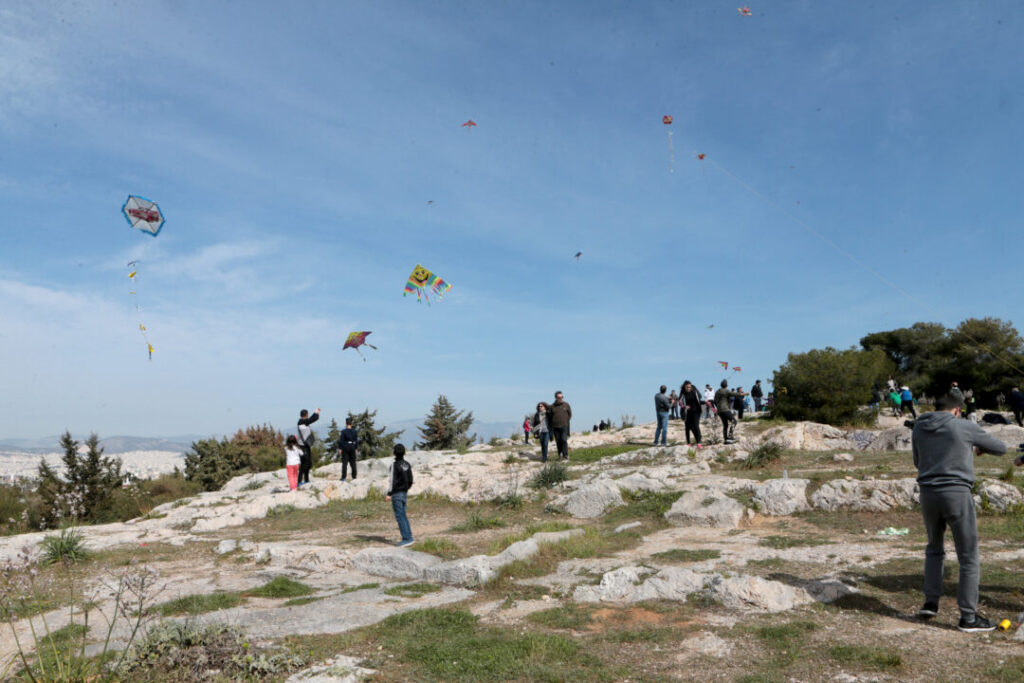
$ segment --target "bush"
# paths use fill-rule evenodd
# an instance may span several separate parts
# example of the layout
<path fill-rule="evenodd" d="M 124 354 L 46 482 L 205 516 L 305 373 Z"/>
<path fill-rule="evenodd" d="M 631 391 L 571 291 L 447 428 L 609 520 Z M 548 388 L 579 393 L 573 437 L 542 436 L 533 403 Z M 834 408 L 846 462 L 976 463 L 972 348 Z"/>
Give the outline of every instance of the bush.
<path fill-rule="evenodd" d="M 634 415 L 622 414 L 620 419 L 621 423 L 620 429 L 625 429 L 634 427 L 636 423 L 636 416 Z"/>
<path fill-rule="evenodd" d="M 218 490 L 232 477 L 248 472 L 272 471 L 282 467 L 284 460 L 284 435 L 268 425 L 250 427 L 239 431 L 229 440 L 206 439 L 194 442 L 185 456 L 185 478 L 200 485 L 204 491 Z"/>
<path fill-rule="evenodd" d="M 775 390 L 772 414 L 788 420 L 805 420 L 835 425 L 848 424 L 864 424 L 874 420 L 874 414 L 861 409 L 871 401 L 873 387 L 880 377 L 889 376 L 893 365 L 880 349 L 865 351 L 853 349 L 840 351 L 830 347 L 822 350 L 812 350 L 802 354 L 790 353 L 786 363 L 774 373 L 773 383 Z"/>
<path fill-rule="evenodd" d="M 784 449 L 783 445 L 774 441 L 767 441 L 753 450 L 747 458 L 740 463 L 741 468 L 748 469 L 763 467 L 771 463 L 779 460 Z"/>
<path fill-rule="evenodd" d="M 86 559 L 89 554 L 85 547 L 84 538 L 81 532 L 72 526 L 61 530 L 59 534 L 46 536 L 41 543 L 41 563 L 51 565 L 59 563 L 77 563 Z"/>
<path fill-rule="evenodd" d="M 487 517 L 474 510 L 467 517 L 465 521 L 458 525 L 452 527 L 452 531 L 463 532 L 471 532 L 485 529 L 505 527 L 506 523 L 500 517 Z"/>
<path fill-rule="evenodd" d="M 86 441 L 87 452 L 79 455 L 79 442 L 73 439 L 70 432 L 64 432 L 59 442 L 64 452 L 62 459 L 64 466 L 63 476 L 59 476 L 44 460 L 40 462 L 38 469 L 39 482 L 38 491 L 41 501 L 42 520 L 48 526 L 57 527 L 66 519 L 93 521 L 109 507 L 115 491 L 122 486 L 124 479 L 120 459 L 103 457 L 104 450 L 99 444 L 99 437 L 93 432 Z"/>
<path fill-rule="evenodd" d="M 528 483 L 530 487 L 538 489 L 543 488 L 552 488 L 556 485 L 568 479 L 568 471 L 564 464 L 560 462 L 554 462 L 547 465 L 539 471 Z"/>

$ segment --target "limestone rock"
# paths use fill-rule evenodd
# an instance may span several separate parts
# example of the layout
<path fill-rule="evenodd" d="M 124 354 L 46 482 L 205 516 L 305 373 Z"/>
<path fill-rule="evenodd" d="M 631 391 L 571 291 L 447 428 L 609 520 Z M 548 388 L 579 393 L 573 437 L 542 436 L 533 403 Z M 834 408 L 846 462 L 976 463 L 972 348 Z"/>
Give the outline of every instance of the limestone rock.
<path fill-rule="evenodd" d="M 238 546 L 238 542 L 234 539 L 226 539 L 219 542 L 216 548 L 217 554 L 226 554 L 235 551 Z"/>
<path fill-rule="evenodd" d="M 1006 482 L 995 480 L 985 480 L 979 483 L 979 495 L 974 496 L 976 506 L 980 507 L 984 501 L 996 511 L 1002 512 L 1024 500 L 1024 496 L 1018 488 Z"/>
<path fill-rule="evenodd" d="M 642 567 L 628 566 L 604 574 L 598 586 L 580 586 L 575 589 L 573 597 L 578 602 L 624 601 L 628 599 L 641 581 Z"/>
<path fill-rule="evenodd" d="M 747 509 L 737 501 L 716 490 L 698 490 L 685 492 L 664 515 L 670 523 L 680 526 L 704 526 L 722 528 L 736 528 L 744 517 Z"/>
<path fill-rule="evenodd" d="M 614 529 L 614 533 L 621 533 L 627 530 L 641 526 L 643 523 L 639 521 L 635 521 L 620 525 Z"/>
<path fill-rule="evenodd" d="M 620 488 L 615 482 L 603 477 L 598 477 L 588 483 L 580 485 L 577 489 L 556 499 L 552 504 L 556 508 L 563 509 L 574 517 L 585 519 L 598 517 L 611 507 L 615 507 L 623 504 Z"/>
<path fill-rule="evenodd" d="M 754 608 L 771 612 L 784 611 L 814 601 L 805 590 L 792 587 L 783 583 L 750 576 L 738 576 L 726 577 L 719 575 L 715 575 L 708 581 L 707 593 L 727 607 L 739 609 L 747 609 Z"/>
<path fill-rule="evenodd" d="M 441 563 L 441 559 L 433 555 L 401 548 L 369 548 L 356 553 L 352 558 L 352 565 L 361 571 L 371 575 L 397 579 L 419 579 L 423 577 L 427 569 Z"/>
<path fill-rule="evenodd" d="M 833 456 L 833 461 L 838 462 L 852 462 L 854 459 L 853 455 L 846 453 L 838 453 Z"/>
<path fill-rule="evenodd" d="M 882 431 L 866 446 L 865 450 L 874 452 L 885 451 L 911 451 L 911 430 L 906 427 L 902 426 L 893 427 Z"/>
<path fill-rule="evenodd" d="M 495 558 L 483 555 L 479 555 L 471 557 L 444 562 L 426 568 L 423 575 L 426 580 L 452 585 L 473 586 L 484 584 L 496 576 L 496 565 Z"/>
<path fill-rule="evenodd" d="M 376 671 L 359 666 L 360 662 L 358 658 L 342 655 L 338 655 L 325 663 L 297 672 L 286 679 L 285 683 L 358 683 L 375 674 Z"/>
<path fill-rule="evenodd" d="M 910 477 L 905 479 L 860 481 L 851 479 L 831 480 L 811 495 L 811 504 L 816 509 L 833 512 L 842 510 L 882 512 L 897 509 L 910 509 L 918 503 L 919 491 L 916 481 Z"/>
<path fill-rule="evenodd" d="M 702 631 L 698 635 L 688 638 L 681 643 L 684 650 L 694 655 L 703 655 L 718 658 L 725 657 L 732 653 L 732 645 L 727 641 L 708 631 Z"/>
<path fill-rule="evenodd" d="M 769 479 L 758 486 L 754 494 L 754 499 L 759 505 L 763 513 L 774 516 L 783 516 L 810 509 L 806 497 L 806 488 L 809 483 L 807 479 L 787 479 Z"/>

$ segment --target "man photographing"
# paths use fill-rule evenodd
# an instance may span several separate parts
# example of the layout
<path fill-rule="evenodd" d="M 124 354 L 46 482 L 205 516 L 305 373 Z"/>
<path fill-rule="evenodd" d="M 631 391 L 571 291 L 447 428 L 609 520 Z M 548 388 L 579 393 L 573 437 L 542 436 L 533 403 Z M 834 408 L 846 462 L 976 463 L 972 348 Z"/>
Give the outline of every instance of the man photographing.
<path fill-rule="evenodd" d="M 962 402 L 950 394 L 937 399 L 936 410 L 915 420 L 912 435 L 913 462 L 917 468 L 921 510 L 928 539 L 924 572 L 925 603 L 918 613 L 919 617 L 928 619 L 937 615 L 939 598 L 942 592 L 945 532 L 948 525 L 952 532 L 959 564 L 958 604 L 960 611 L 959 630 L 966 632 L 994 631 L 995 624 L 977 614 L 980 572 L 976 515 L 972 492 L 974 481 L 974 455 L 982 453 L 1002 455 L 1007 449 L 1004 443 L 987 434 L 979 425 L 967 420 L 959 420 Z M 1021 458 L 1016 458 L 1015 465 L 1022 465 Z"/>

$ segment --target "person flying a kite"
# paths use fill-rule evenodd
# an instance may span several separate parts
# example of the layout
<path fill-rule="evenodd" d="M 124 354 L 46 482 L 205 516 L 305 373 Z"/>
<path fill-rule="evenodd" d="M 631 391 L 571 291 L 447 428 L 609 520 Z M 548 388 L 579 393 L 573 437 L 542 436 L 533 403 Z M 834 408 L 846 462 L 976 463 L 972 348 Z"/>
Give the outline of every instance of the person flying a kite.
<path fill-rule="evenodd" d="M 419 303 L 425 298 L 429 306 L 430 300 L 427 291 L 428 286 L 439 301 L 453 286 L 418 263 L 409 277 L 404 289 L 403 296 L 416 292 Z"/>
<path fill-rule="evenodd" d="M 372 349 L 377 350 L 377 347 L 371 344 L 366 341 L 367 336 L 373 332 L 370 331 L 355 331 L 349 333 L 342 350 L 350 348 L 355 349 L 365 363 L 366 359 L 359 350 L 359 347 L 364 345 Z"/>

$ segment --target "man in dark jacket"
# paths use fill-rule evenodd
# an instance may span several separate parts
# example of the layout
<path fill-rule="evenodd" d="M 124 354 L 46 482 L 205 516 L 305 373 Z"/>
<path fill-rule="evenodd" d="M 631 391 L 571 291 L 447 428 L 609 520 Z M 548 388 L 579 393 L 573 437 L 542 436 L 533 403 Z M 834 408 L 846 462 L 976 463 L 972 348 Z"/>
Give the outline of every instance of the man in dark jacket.
<path fill-rule="evenodd" d="M 312 463 L 312 457 L 311 448 L 314 438 L 310 425 L 316 422 L 319 418 L 321 410 L 318 407 L 312 416 L 309 415 L 308 410 L 304 409 L 300 410 L 300 417 L 297 424 L 298 440 L 302 450 L 298 479 L 298 486 L 301 487 L 304 483 L 308 484 Z"/>
<path fill-rule="evenodd" d="M 745 395 L 741 392 L 731 391 L 728 388 L 728 381 L 723 379 L 720 384 L 720 388 L 715 394 L 714 400 L 718 415 L 722 423 L 723 435 L 723 443 L 728 444 L 735 443 L 732 433 L 735 427 L 737 420 L 732 408 L 733 400 L 737 397 L 741 397 Z"/>
<path fill-rule="evenodd" d="M 354 481 L 357 477 L 356 461 L 357 457 L 358 433 L 353 427 L 352 419 L 346 419 L 345 427 L 340 434 L 337 447 L 342 461 L 342 468 L 341 481 L 346 481 L 347 475 L 347 468 L 351 465 L 352 477 Z"/>
<path fill-rule="evenodd" d="M 389 469 L 389 486 L 387 496 L 391 501 L 396 520 L 402 538 L 396 545 L 400 547 L 411 545 L 414 540 L 406 513 L 407 493 L 413 483 L 413 475 L 411 465 L 403 459 L 406 451 L 404 444 L 399 443 L 394 446 L 393 452 L 395 459 Z"/>
<path fill-rule="evenodd" d="M 671 399 L 666 393 L 667 389 L 667 385 L 661 385 L 659 393 L 655 395 L 654 400 L 655 404 L 657 425 L 654 437 L 654 446 L 659 445 L 659 435 L 660 437 L 660 445 L 664 446 L 667 445 L 667 436 L 668 426 L 671 408 Z"/>
<path fill-rule="evenodd" d="M 755 413 L 760 413 L 762 409 L 763 390 L 761 386 L 761 380 L 757 379 L 751 390 L 750 395 L 753 400 Z"/>
<path fill-rule="evenodd" d="M 556 442 L 559 459 L 569 459 L 567 440 L 570 432 L 570 426 L 572 414 L 571 406 L 565 402 L 561 391 L 556 391 L 555 396 L 555 401 L 550 407 L 550 422 L 552 434 Z"/>
<path fill-rule="evenodd" d="M 1022 417 L 1024 417 L 1024 395 L 1018 387 L 1014 387 L 1011 391 L 1008 397 L 1008 403 L 1013 413 L 1018 426 L 1024 427 L 1024 422 L 1022 422 Z"/>
<path fill-rule="evenodd" d="M 989 620 L 977 614 L 979 583 L 979 560 L 976 515 L 972 492 L 974 481 L 974 455 L 982 453 L 1000 455 L 1006 452 L 1006 446 L 971 421 L 958 419 L 961 411 L 961 400 L 947 394 L 936 401 L 936 410 L 916 419 L 912 435 L 913 461 L 918 470 L 921 510 L 928 539 L 924 572 L 924 604 L 917 614 L 921 619 L 937 616 L 939 598 L 942 592 L 945 530 L 948 525 L 953 535 L 959 565 L 958 604 L 960 611 L 959 630 L 967 632 L 991 631 L 996 627 Z"/>

